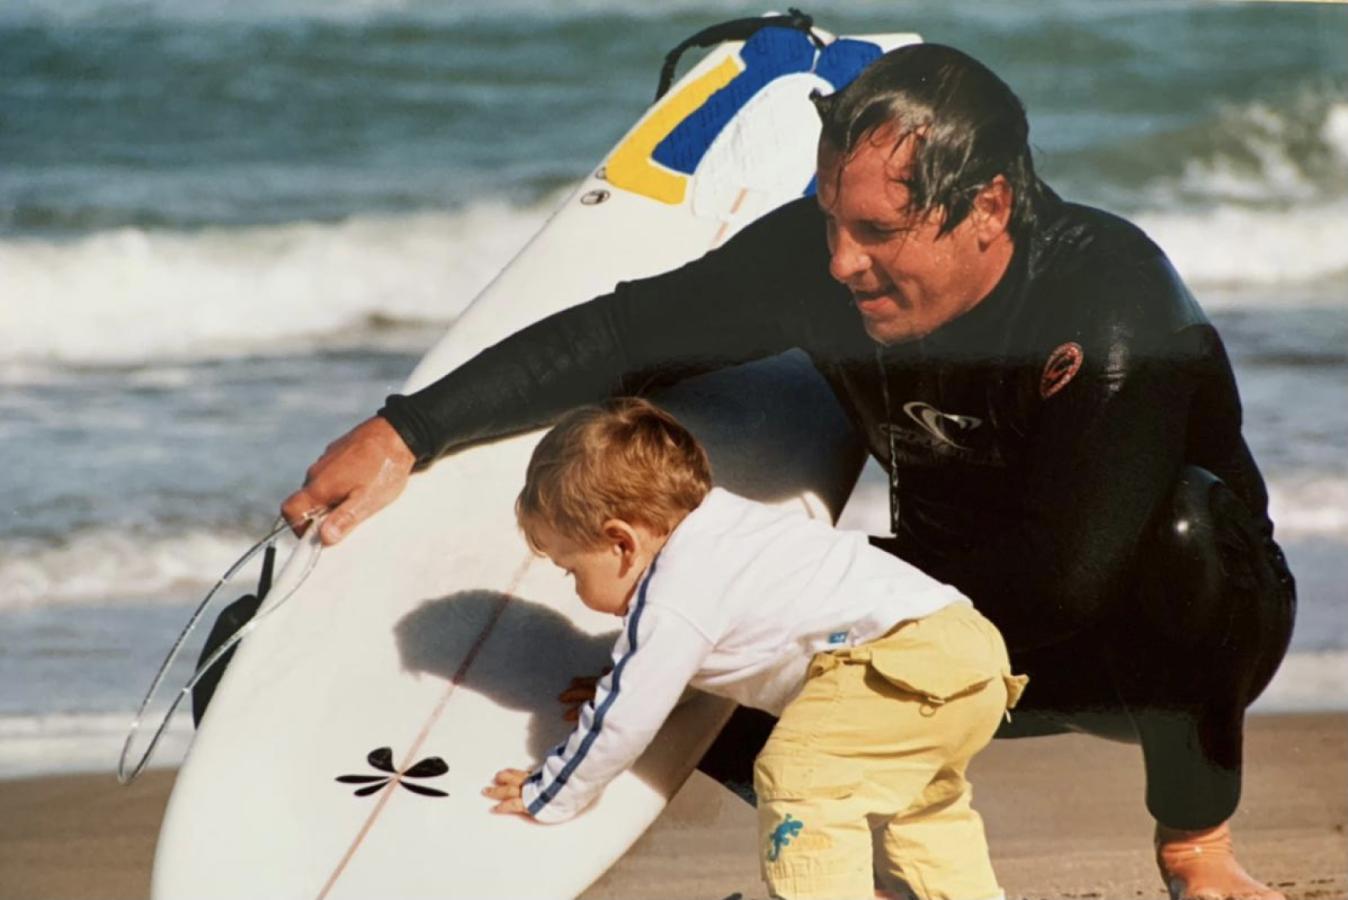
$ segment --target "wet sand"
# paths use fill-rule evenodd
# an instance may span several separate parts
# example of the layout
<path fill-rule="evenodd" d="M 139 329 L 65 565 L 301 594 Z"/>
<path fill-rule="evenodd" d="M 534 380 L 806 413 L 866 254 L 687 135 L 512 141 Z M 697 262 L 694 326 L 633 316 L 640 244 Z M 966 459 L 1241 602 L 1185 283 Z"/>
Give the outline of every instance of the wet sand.
<path fill-rule="evenodd" d="M 976 804 L 985 818 L 997 870 L 1009 897 L 1024 900 L 1116 900 L 1165 900 L 1150 852 L 1151 822 L 1143 806 L 1141 760 L 1136 747 L 1077 736 L 994 742 L 975 762 Z M 155 838 L 175 773 L 155 770 L 129 788 L 121 788 L 110 775 L 82 775 L 0 781 L 0 899 L 147 898 Z M 1348 714 L 1253 716 L 1248 732 L 1245 798 L 1234 825 L 1238 852 L 1252 873 L 1281 888 L 1291 900 L 1348 900 Z M 693 777 L 662 817 L 621 862 L 583 896 L 588 900 L 721 900 L 739 892 L 745 900 L 764 898 L 755 863 L 754 815 L 748 807 L 699 774 Z"/>

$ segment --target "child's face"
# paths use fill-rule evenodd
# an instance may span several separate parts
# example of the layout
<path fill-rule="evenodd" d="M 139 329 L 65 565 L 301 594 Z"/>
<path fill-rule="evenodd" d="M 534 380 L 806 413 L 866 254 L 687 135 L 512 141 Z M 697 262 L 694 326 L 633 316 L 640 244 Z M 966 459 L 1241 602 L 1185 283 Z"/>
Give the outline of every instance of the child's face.
<path fill-rule="evenodd" d="M 596 547 L 583 546 L 545 526 L 540 527 L 534 537 L 540 549 L 556 565 L 572 576 L 577 596 L 590 609 L 619 616 L 626 614 L 637 583 L 663 540 L 642 527 L 614 519 L 604 523 L 601 544 Z"/>

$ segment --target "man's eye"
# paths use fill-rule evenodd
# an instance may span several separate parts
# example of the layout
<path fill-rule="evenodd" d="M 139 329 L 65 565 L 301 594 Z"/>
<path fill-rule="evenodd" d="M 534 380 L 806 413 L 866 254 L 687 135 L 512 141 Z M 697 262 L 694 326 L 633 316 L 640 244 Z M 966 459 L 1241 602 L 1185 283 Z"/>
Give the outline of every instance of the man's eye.
<path fill-rule="evenodd" d="M 907 230 L 904 226 L 887 225 L 878 223 L 868 223 L 863 226 L 868 234 L 877 238 L 883 239 L 887 239 L 901 234 Z"/>

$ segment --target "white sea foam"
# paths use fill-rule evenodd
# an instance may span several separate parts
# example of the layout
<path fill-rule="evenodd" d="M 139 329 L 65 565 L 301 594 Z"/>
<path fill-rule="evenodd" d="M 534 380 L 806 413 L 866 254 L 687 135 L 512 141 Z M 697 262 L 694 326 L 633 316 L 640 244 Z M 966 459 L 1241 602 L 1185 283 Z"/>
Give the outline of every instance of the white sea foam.
<path fill-rule="evenodd" d="M 1272 682 L 1251 708 L 1256 713 L 1331 711 L 1348 711 L 1348 654 L 1343 651 L 1294 652 L 1285 658 Z"/>
<path fill-rule="evenodd" d="M 1338 161 L 1348 167 L 1348 103 L 1337 103 L 1332 105 L 1326 114 L 1321 132 L 1323 139 L 1327 145 L 1331 147 Z"/>
<path fill-rule="evenodd" d="M 0 716 L 0 778 L 14 778 L 46 774 L 92 772 L 115 773 L 122 746 L 133 719 L 132 712 L 122 713 L 64 713 Z M 190 713 L 175 713 L 148 764 L 152 768 L 177 766 L 184 759 L 193 731 Z M 158 721 L 141 726 L 152 729 L 158 726 Z"/>
<path fill-rule="evenodd" d="M 1327 195 L 1342 197 L 1348 185 L 1348 102 L 1342 99 L 1342 91 L 1309 82 L 1277 104 L 1259 100 L 1223 110 L 1209 126 L 1206 136 L 1212 148 L 1187 160 L 1177 186 L 1183 193 L 1200 198 L 1257 203 L 1288 201 L 1315 201 Z"/>
<path fill-rule="evenodd" d="M 1284 211 L 1227 204 L 1199 211 L 1150 211 L 1134 216 L 1136 223 L 1163 248 L 1191 288 L 1263 286 L 1316 281 L 1348 275 L 1348 202 L 1314 204 L 1309 202 Z"/>
<path fill-rule="evenodd" d="M 123 229 L 60 243 L 18 238 L 0 241 L 0 364 L 121 364 L 245 353 L 263 346 L 365 327 L 374 320 L 449 322 L 473 298 L 540 227 L 555 204 L 550 201 L 523 210 L 495 202 L 475 205 L 458 212 L 390 217 L 359 217 L 340 224 L 308 224 L 171 233 Z"/>
<path fill-rule="evenodd" d="M 1179 177 L 1157 178 L 1143 191 L 1144 212 L 1134 217 L 1166 250 L 1184 277 L 1193 285 L 1241 286 L 1301 282 L 1348 275 L 1348 105 L 1339 89 L 1308 82 L 1278 102 L 1259 100 L 1223 109 L 1197 133 L 1182 135 L 1176 149 L 1190 154 Z M 1183 145 L 1197 140 L 1199 147 Z"/>
<path fill-rule="evenodd" d="M 0 240 L 0 372 L 7 381 L 23 380 L 55 365 L 126 365 L 249 354 L 393 321 L 449 323 L 541 226 L 554 205 L 551 201 L 524 210 L 490 202 L 455 213 L 356 219 L 340 224 L 308 224 L 167 234 L 125 228 L 63 243 L 21 239 Z M 1311 281 L 1348 273 L 1348 205 L 1307 206 L 1282 213 L 1227 206 L 1204 212 L 1154 212 L 1138 215 L 1138 221 L 1167 251 L 1194 287 L 1258 285 Z"/>
<path fill-rule="evenodd" d="M 1312 537 L 1348 539 L 1348 478 L 1325 476 L 1301 479 L 1272 481 L 1269 485 L 1270 504 L 1269 513 L 1276 526 L 1278 539 Z"/>
<path fill-rule="evenodd" d="M 0 542 L 0 611 L 61 604 L 80 605 L 167 603 L 187 603 L 197 598 L 258 538 L 240 533 L 194 531 L 166 537 L 144 538 L 126 531 L 104 528 L 79 533 L 55 546 L 27 539 L 12 539 Z"/>

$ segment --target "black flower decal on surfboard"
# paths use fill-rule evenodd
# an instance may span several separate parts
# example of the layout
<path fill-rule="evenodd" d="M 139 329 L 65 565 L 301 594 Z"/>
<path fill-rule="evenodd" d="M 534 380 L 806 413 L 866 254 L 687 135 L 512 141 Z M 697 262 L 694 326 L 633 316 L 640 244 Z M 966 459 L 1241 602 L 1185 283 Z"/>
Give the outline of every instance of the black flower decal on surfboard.
<path fill-rule="evenodd" d="M 392 748 L 383 746 L 370 752 L 366 759 L 374 769 L 387 774 L 377 775 L 339 775 L 335 780 L 340 783 L 364 785 L 354 791 L 354 796 L 369 796 L 395 782 L 415 794 L 433 797 L 447 797 L 446 792 L 419 784 L 411 783 L 405 779 L 419 779 L 437 777 L 448 772 L 449 766 L 439 757 L 425 757 L 401 773 L 394 766 Z"/>

